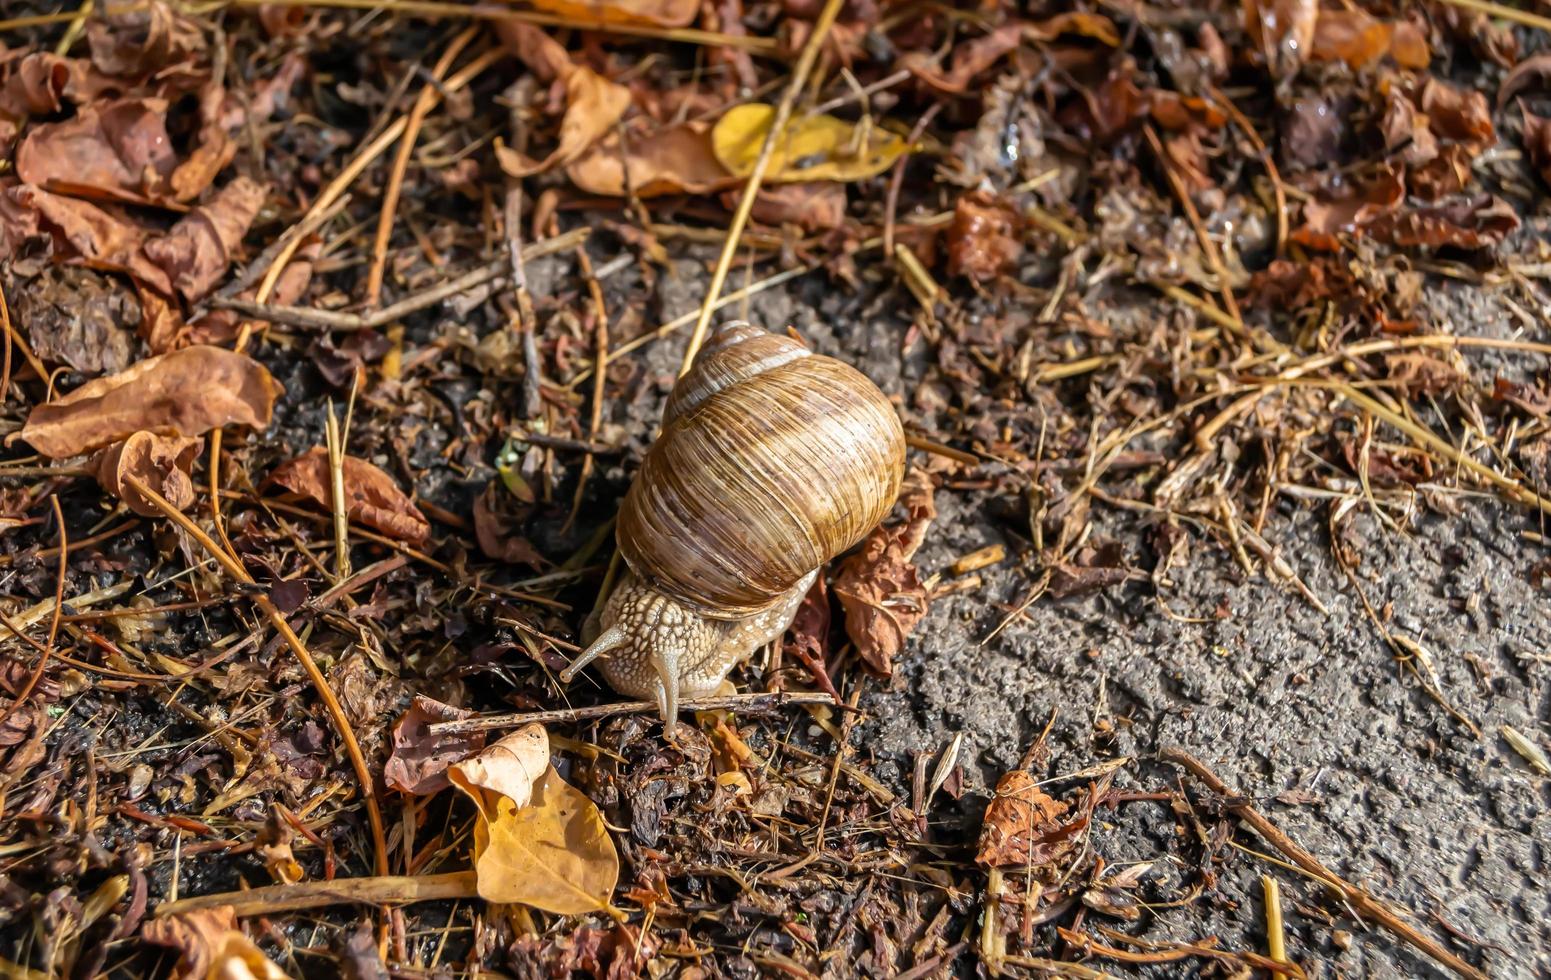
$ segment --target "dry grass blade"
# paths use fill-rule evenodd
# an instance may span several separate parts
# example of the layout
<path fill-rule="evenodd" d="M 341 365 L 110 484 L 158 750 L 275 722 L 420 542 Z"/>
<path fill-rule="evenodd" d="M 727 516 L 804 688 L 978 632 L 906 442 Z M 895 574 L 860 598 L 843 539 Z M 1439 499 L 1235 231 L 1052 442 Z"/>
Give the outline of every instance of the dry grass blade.
<path fill-rule="evenodd" d="M 342 904 L 392 905 L 473 897 L 476 893 L 474 872 L 458 871 L 438 874 L 413 876 L 376 876 L 280 884 L 224 893 L 211 894 L 162 903 L 153 913 L 159 918 L 193 911 L 229 906 L 238 917 L 269 914 Z"/>
<path fill-rule="evenodd" d="M 843 0 L 828 0 L 813 27 L 781 99 L 753 167 L 741 191 L 739 202 L 695 323 L 695 327 L 683 357 L 680 375 L 687 373 L 706 335 L 710 320 L 732 264 L 742 232 L 748 221 L 777 144 L 786 137 L 786 128 L 797 99 L 804 87 L 818 55 L 843 5 Z"/>
<path fill-rule="evenodd" d="M 379 875 L 386 875 L 388 867 L 388 854 L 382 816 L 374 790 L 374 781 L 354 732 L 340 702 L 305 645 L 267 595 L 258 592 L 251 597 L 299 661 L 324 703 L 334 725 L 344 744 L 358 780 L 363 800 L 366 807 L 375 849 L 375 863 Z M 135 476 L 126 474 L 123 480 L 184 531 L 213 557 L 236 582 L 253 585 L 255 581 L 239 561 L 218 545 L 186 515 L 177 510 L 159 494 Z"/>
<path fill-rule="evenodd" d="M 55 597 L 46 645 L 39 651 L 38 660 L 11 702 L 0 714 L 0 729 L 29 698 L 44 674 L 55 646 L 64 605 L 63 595 L 68 561 L 68 536 L 58 495 L 54 494 L 49 497 L 57 525 L 59 539 Z M 23 635 L 7 617 L 6 624 L 19 638 Z"/>

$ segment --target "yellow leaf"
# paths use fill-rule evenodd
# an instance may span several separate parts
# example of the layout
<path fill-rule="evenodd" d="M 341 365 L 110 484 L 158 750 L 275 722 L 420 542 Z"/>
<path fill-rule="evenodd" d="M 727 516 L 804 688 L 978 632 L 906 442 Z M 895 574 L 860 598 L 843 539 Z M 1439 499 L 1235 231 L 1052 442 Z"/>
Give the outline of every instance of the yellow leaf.
<path fill-rule="evenodd" d="M 904 138 L 877 126 L 863 127 L 827 114 L 791 117 L 774 149 L 765 180 L 772 183 L 808 181 L 855 181 L 883 173 L 908 148 Z M 775 108 L 767 104 L 753 103 L 733 107 L 719 119 L 712 133 L 712 149 L 722 165 L 735 175 L 746 176 L 751 173 L 775 117 Z"/>
<path fill-rule="evenodd" d="M 447 771 L 449 780 L 480 802 L 476 789 L 488 790 L 505 797 L 517 808 L 526 807 L 532 796 L 534 784 L 548 768 L 550 752 L 548 734 L 541 724 L 534 723 L 526 726 L 485 748 L 474 756 L 450 766 Z"/>
<path fill-rule="evenodd" d="M 670 27 L 685 27 L 693 22 L 699 9 L 698 0 L 530 0 L 535 8 L 569 20 L 607 24 L 639 24 Z"/>
<path fill-rule="evenodd" d="M 509 798 L 491 790 L 455 783 L 475 800 L 481 814 L 475 825 L 475 871 L 479 896 L 491 902 L 526 905 L 565 916 L 606 910 L 619 876 L 619 858 L 597 807 L 583 794 L 563 781 L 551 765 L 534 787 L 530 804 L 519 809 Z"/>

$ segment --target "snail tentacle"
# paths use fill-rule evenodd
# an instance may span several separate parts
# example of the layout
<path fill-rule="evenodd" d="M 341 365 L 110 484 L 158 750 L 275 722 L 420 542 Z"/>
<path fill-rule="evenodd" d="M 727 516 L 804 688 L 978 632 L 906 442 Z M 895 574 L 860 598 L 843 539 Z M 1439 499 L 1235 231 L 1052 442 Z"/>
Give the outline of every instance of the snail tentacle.
<path fill-rule="evenodd" d="M 621 625 L 613 625 L 604 631 L 567 667 L 560 673 L 559 678 L 562 683 L 568 683 L 583 669 L 601 654 L 626 644 L 630 640 L 627 632 Z"/>

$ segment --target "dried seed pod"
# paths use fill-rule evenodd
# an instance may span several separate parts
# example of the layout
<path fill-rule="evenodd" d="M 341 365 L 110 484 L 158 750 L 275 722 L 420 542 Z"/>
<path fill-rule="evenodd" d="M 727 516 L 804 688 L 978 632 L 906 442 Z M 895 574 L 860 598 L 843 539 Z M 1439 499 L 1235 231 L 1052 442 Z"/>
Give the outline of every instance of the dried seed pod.
<path fill-rule="evenodd" d="M 596 657 L 609 684 L 621 693 L 656 700 L 671 726 L 679 698 L 714 693 L 733 666 L 784 631 L 821 566 L 862 539 L 888 514 L 899 492 L 904 466 L 904 433 L 891 403 L 867 377 L 839 360 L 811 353 L 798 342 L 737 322 L 715 333 L 668 398 L 661 434 L 648 452 L 620 512 L 616 535 L 628 571 L 604 607 L 599 635 L 561 677 L 565 681 Z"/>

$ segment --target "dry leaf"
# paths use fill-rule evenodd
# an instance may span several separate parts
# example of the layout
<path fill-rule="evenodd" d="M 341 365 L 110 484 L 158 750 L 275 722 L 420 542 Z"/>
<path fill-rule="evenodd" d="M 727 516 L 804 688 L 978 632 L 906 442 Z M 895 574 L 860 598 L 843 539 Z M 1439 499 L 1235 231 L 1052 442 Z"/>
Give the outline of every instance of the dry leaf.
<path fill-rule="evenodd" d="M 14 279 L 6 285 L 13 325 L 24 331 L 35 353 L 45 362 L 62 363 L 87 376 L 110 374 L 123 370 L 139 356 L 134 331 L 142 312 L 130 285 L 117 277 L 70 266 L 50 266 L 25 282 Z"/>
<path fill-rule="evenodd" d="M 143 247 L 147 256 L 166 271 L 173 285 L 186 300 L 193 302 L 203 299 L 226 273 L 235 252 L 265 199 L 265 188 L 245 177 L 238 177 L 226 186 L 210 201 L 179 220 L 166 235 L 148 240 Z"/>
<path fill-rule="evenodd" d="M 866 665 L 883 677 L 892 676 L 892 664 L 914 627 L 927 613 L 927 597 L 912 559 L 936 513 L 930 483 L 913 470 L 900 499 L 909 516 L 903 524 L 879 526 L 862 544 L 859 551 L 844 562 L 831 587 L 844 609 L 846 631 Z"/>
<path fill-rule="evenodd" d="M 16 173 L 22 182 L 61 192 L 134 203 L 153 201 L 164 191 L 179 162 L 165 124 L 168 102 L 160 98 L 129 98 L 82 106 L 71 119 L 31 127 L 15 156 Z"/>
<path fill-rule="evenodd" d="M 1342 61 L 1354 69 L 1366 67 L 1387 55 L 1401 68 L 1416 69 L 1426 68 L 1430 62 L 1431 54 L 1424 32 L 1408 21 L 1382 22 L 1361 10 L 1327 9 L 1319 12 L 1313 38 L 1306 54 L 1310 61 Z"/>
<path fill-rule="evenodd" d="M 124 501 L 131 511 L 147 516 L 160 516 L 162 512 L 138 492 L 124 484 L 124 475 L 132 475 L 158 493 L 180 511 L 185 511 L 195 502 L 195 490 L 191 476 L 192 464 L 201 452 L 201 439 L 184 436 L 164 436 L 145 431 L 140 431 L 98 453 L 90 463 L 96 479 L 105 490 Z"/>
<path fill-rule="evenodd" d="M 519 808 L 526 806 L 532 797 L 534 785 L 549 765 L 549 742 L 546 729 L 535 722 L 524 727 L 482 750 L 477 755 L 450 766 L 446 773 L 453 785 L 474 797 L 479 789 L 503 795 Z"/>
<path fill-rule="evenodd" d="M 592 22 L 613 25 L 645 25 L 669 27 L 685 27 L 692 24 L 699 9 L 698 0 L 574 0 L 531 0 L 533 7 L 572 22 Z"/>
<path fill-rule="evenodd" d="M 530 160 L 515 150 L 503 145 L 497 145 L 497 159 L 504 171 L 512 177 L 527 177 L 574 161 L 600 138 L 612 131 L 631 104 L 631 94 L 628 88 L 610 81 L 588 68 L 576 67 L 566 76 L 567 108 L 561 124 L 557 148 L 541 161 Z"/>
<path fill-rule="evenodd" d="M 789 183 L 759 189 L 751 214 L 755 221 L 769 225 L 795 225 L 806 232 L 813 233 L 835 229 L 843 225 L 847 203 L 846 185 L 833 182 Z M 731 192 L 724 194 L 724 201 L 731 210 L 737 204 Z"/>
<path fill-rule="evenodd" d="M 1551 120 L 1531 113 L 1521 102 L 1520 107 L 1523 117 L 1522 136 L 1526 157 L 1544 182 L 1551 186 Z"/>
<path fill-rule="evenodd" d="M 81 264 L 102 270 L 126 272 L 138 281 L 165 295 L 171 295 L 172 287 L 165 271 L 144 254 L 142 247 L 149 231 L 120 214 L 117 209 L 110 210 L 81 199 L 54 194 L 32 185 L 24 184 L 7 189 L 8 199 L 18 210 L 5 209 L 6 240 L 14 241 L 29 234 L 28 222 L 40 231 L 48 231 L 63 254 L 77 256 Z"/>
<path fill-rule="evenodd" d="M 429 724 L 468 718 L 471 712 L 416 694 L 410 708 L 393 728 L 391 754 L 384 768 L 384 780 L 389 787 L 412 795 L 431 795 L 451 785 L 446 773 L 449 766 L 483 748 L 486 739 L 485 732 L 475 732 L 432 735 L 427 731 Z"/>
<path fill-rule="evenodd" d="M 551 765 L 533 788 L 532 800 L 520 809 L 510 799 L 492 791 L 475 788 L 466 790 L 480 810 L 475 826 L 475 869 L 478 894 L 489 902 L 522 904 L 561 915 L 575 915 L 607 909 L 619 876 L 619 857 L 598 809 L 589 798 L 563 781 Z"/>
<path fill-rule="evenodd" d="M 401 491 L 390 476 L 370 462 L 346 454 L 342 463 L 345 504 L 349 518 L 396 538 L 412 543 L 421 543 L 429 536 L 430 523 L 409 497 Z M 323 447 L 314 447 L 306 453 L 282 464 L 273 471 L 268 480 L 310 499 L 329 510 L 334 508 L 328 451 Z"/>
<path fill-rule="evenodd" d="M 1022 253 L 1021 235 L 1022 219 L 1015 209 L 986 192 L 965 194 L 957 202 L 952 223 L 946 233 L 949 272 L 986 283 L 1013 268 Z"/>
<path fill-rule="evenodd" d="M 987 807 L 975 861 L 985 867 L 1011 866 L 1040 868 L 1050 864 L 1071 848 L 1075 835 L 1089 822 L 1086 816 L 1064 824 L 1059 821 L 1068 808 L 1066 804 L 1056 801 L 1042 791 L 1029 773 L 1021 769 L 1005 773 L 998 782 L 993 799 Z"/>
<path fill-rule="evenodd" d="M 141 936 L 147 942 L 177 949 L 181 954 L 174 976 L 175 980 L 284 980 L 288 977 L 239 929 L 232 906 L 222 906 L 214 909 L 194 911 L 150 920 L 142 927 Z"/>
<path fill-rule="evenodd" d="M 1318 0 L 1243 0 L 1245 25 L 1251 42 L 1262 55 L 1273 77 L 1285 80 L 1295 74 L 1309 54 L 1320 14 Z"/>
<path fill-rule="evenodd" d="M 196 23 L 176 12 L 162 0 L 153 0 L 144 4 L 127 5 L 117 8 L 99 8 L 87 22 L 87 35 L 93 64 L 104 74 L 122 76 L 143 75 L 174 64 L 191 60 L 193 55 L 206 49 L 204 33 Z"/>
<path fill-rule="evenodd" d="M 566 169 L 567 177 L 581 190 L 598 195 L 623 196 L 628 188 L 639 198 L 684 193 L 705 194 L 739 183 L 717 159 L 712 148 L 709 128 L 701 124 L 687 123 L 664 128 L 645 136 L 627 136 L 625 150 L 621 153 L 618 134 L 608 136 Z"/>
<path fill-rule="evenodd" d="M 1514 66 L 1505 76 L 1500 86 L 1497 96 L 1497 106 L 1500 111 L 1512 97 L 1525 89 L 1535 85 L 1544 85 L 1547 80 L 1551 78 L 1551 50 L 1532 55 Z"/>
<path fill-rule="evenodd" d="M 875 125 L 868 129 L 828 114 L 798 115 L 790 120 L 773 150 L 765 180 L 771 183 L 810 181 L 856 181 L 882 173 L 908 148 L 904 138 Z M 711 136 L 713 153 L 725 169 L 738 176 L 746 176 L 752 171 L 775 117 L 776 107 L 761 103 L 748 103 L 732 108 L 717 121 Z"/>
<path fill-rule="evenodd" d="M 953 94 L 962 94 L 968 91 L 972 81 L 1006 55 L 1032 42 L 1052 40 L 1064 34 L 1074 34 L 1096 39 L 1112 47 L 1120 44 L 1121 38 L 1112 20 L 1101 15 L 1081 12 L 1067 12 L 1036 23 L 1013 21 L 1000 25 L 985 35 L 955 46 L 950 69 L 943 73 L 935 67 L 936 57 L 919 52 L 905 52 L 900 65 L 940 90 Z"/>
<path fill-rule="evenodd" d="M 47 457 L 64 458 L 107 446 L 142 430 L 167 435 L 197 436 L 217 427 L 235 424 L 261 429 L 269 425 L 275 400 L 284 390 L 261 364 L 242 354 L 215 347 L 197 346 L 140 361 L 121 373 L 90 382 L 52 402 L 34 407 L 20 436 Z"/>

